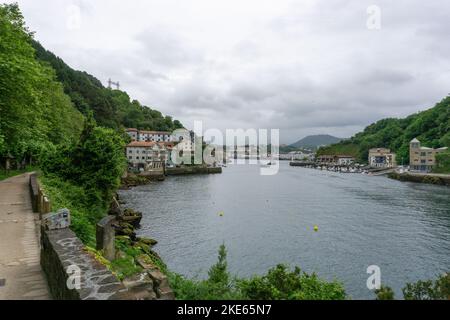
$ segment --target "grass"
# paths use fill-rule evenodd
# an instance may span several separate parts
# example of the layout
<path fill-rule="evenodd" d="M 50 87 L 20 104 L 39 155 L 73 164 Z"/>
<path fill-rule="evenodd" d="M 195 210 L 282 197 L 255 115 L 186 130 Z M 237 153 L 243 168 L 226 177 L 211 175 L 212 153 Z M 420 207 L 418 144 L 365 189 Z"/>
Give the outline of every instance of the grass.
<path fill-rule="evenodd" d="M 37 168 L 33 166 L 28 166 L 24 169 L 16 170 L 7 170 L 9 171 L 3 170 L 5 169 L 0 170 L 0 181 L 4 180 L 11 177 L 19 175 L 25 173 L 35 171 L 37 170 Z"/>

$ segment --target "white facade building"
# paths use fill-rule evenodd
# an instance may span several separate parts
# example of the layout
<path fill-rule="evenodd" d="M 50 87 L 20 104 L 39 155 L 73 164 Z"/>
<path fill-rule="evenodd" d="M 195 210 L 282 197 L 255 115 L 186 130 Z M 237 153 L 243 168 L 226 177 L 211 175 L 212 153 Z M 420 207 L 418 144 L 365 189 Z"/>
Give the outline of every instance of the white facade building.
<path fill-rule="evenodd" d="M 174 142 L 175 138 L 172 136 L 171 132 L 161 131 L 154 131 L 138 130 L 134 128 L 127 128 L 126 131 L 133 141 L 152 142 L 150 141 L 157 142 Z"/>
<path fill-rule="evenodd" d="M 126 146 L 126 155 L 128 162 L 130 168 L 143 169 L 155 162 L 160 162 L 166 164 L 170 164 L 171 156 L 171 151 L 173 147 L 173 143 L 165 143 L 161 142 L 159 143 L 151 141 L 134 141 Z"/>

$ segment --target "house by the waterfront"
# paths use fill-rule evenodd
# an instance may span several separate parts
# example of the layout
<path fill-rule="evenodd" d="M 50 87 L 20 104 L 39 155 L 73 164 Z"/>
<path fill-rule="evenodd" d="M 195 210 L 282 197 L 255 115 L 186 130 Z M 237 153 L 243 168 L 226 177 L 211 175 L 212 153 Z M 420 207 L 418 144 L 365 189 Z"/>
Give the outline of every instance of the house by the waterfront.
<path fill-rule="evenodd" d="M 396 157 L 395 153 L 392 153 L 390 149 L 386 148 L 374 148 L 369 150 L 368 161 L 370 167 L 379 168 L 391 168 L 396 166 Z"/>
<path fill-rule="evenodd" d="M 321 155 L 316 158 L 316 162 L 319 164 L 330 164 L 334 163 L 335 157 L 334 155 Z"/>
<path fill-rule="evenodd" d="M 351 156 L 345 155 L 340 155 L 336 156 L 336 164 L 339 165 L 353 165 L 351 164 L 355 163 L 355 158 Z"/>
<path fill-rule="evenodd" d="M 129 166 L 129 170 L 145 171 L 149 171 L 151 169 L 162 167 L 171 163 L 171 151 L 174 147 L 174 143 L 170 142 L 139 141 L 133 141 L 126 146 L 126 154 Z"/>
<path fill-rule="evenodd" d="M 133 128 L 129 128 L 127 129 L 126 130 L 127 134 L 131 137 L 132 141 L 152 142 L 171 142 L 175 141 L 174 137 L 172 136 L 171 132 L 161 131 L 154 131 L 140 130 Z"/>
<path fill-rule="evenodd" d="M 436 164 L 436 154 L 446 151 L 448 148 L 446 147 L 434 149 L 432 148 L 421 146 L 420 141 L 415 137 L 410 143 L 410 169 L 414 171 L 420 171 L 427 172 L 431 171 Z"/>
<path fill-rule="evenodd" d="M 352 156 L 346 155 L 321 155 L 316 158 L 316 162 L 319 164 L 334 165 L 342 165 L 340 166 L 350 165 L 354 163 L 356 159 Z"/>

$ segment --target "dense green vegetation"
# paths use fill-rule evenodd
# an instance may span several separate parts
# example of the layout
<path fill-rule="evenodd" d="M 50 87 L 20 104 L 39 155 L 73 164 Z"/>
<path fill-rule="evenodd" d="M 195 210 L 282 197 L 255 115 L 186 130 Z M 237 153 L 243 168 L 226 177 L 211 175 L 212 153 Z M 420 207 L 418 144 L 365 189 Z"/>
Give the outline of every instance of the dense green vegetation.
<path fill-rule="evenodd" d="M 111 129 L 96 127 L 93 121 L 87 120 L 79 141 L 75 144 L 59 147 L 49 148 L 41 158 L 41 167 L 43 174 L 42 181 L 46 190 L 53 201 L 54 209 L 69 208 L 72 213 L 72 228 L 86 244 L 93 245 L 95 238 L 95 225 L 106 213 L 113 195 L 120 184 L 120 178 L 125 169 L 126 160 L 123 152 L 124 142 L 120 136 Z"/>
<path fill-rule="evenodd" d="M 181 127 L 181 123 L 163 115 L 159 112 L 142 106 L 136 101 L 131 101 L 125 92 L 104 88 L 99 81 L 86 73 L 73 70 L 33 40 L 32 33 L 27 29 L 17 4 L 1 4 L 0 10 L 0 160 L 5 169 L 8 162 L 21 170 L 1 170 L 0 179 L 29 169 L 28 163 L 33 163 L 41 173 L 40 180 L 52 202 L 52 209 L 69 208 L 72 216 L 71 228 L 87 246 L 95 247 L 95 226 L 99 219 L 107 214 L 112 197 L 119 186 L 121 177 L 126 167 L 123 133 L 120 128 L 131 126 L 152 130 L 169 130 Z M 116 243 L 122 254 L 121 258 L 108 265 L 122 278 L 137 269 L 134 263 L 134 255 L 145 253 L 148 249 L 144 243 L 132 248 L 130 240 L 122 239 Z M 159 263 L 156 256 L 155 263 Z"/>
<path fill-rule="evenodd" d="M 439 276 L 436 280 L 419 281 L 415 283 L 409 283 L 402 289 L 404 300 L 450 300 L 450 273 Z M 393 291 L 390 287 L 384 286 L 375 292 L 377 296 L 377 300 L 391 300 L 395 299 Z"/>
<path fill-rule="evenodd" d="M 173 131 L 178 128 L 182 128 L 182 124 L 178 120 L 174 120 L 169 116 L 164 116 L 158 111 L 142 105 L 136 100 L 131 101 L 127 93 L 119 90 L 112 90 L 104 87 L 100 81 L 88 73 L 74 70 L 65 64 L 63 60 L 46 50 L 37 42 L 34 41 L 32 43 L 36 51 L 36 56 L 38 60 L 51 66 L 56 72 L 57 78 L 63 85 L 65 93 L 69 95 L 78 110 L 85 115 L 92 112 L 96 121 L 99 125 L 115 129 L 123 127 L 131 127 L 140 129 L 153 130 Z"/>
<path fill-rule="evenodd" d="M 29 163 L 50 145 L 59 145 L 69 144 L 76 139 L 81 130 L 83 115 L 75 109 L 69 97 L 65 95 L 61 84 L 56 81 L 55 72 L 35 59 L 35 52 L 30 43 L 32 38 L 30 32 L 26 29 L 24 21 L 17 5 L 0 5 L 0 158 L 13 157 L 19 166 Z"/>
<path fill-rule="evenodd" d="M 391 118 L 381 120 L 365 128 L 363 132 L 358 133 L 350 139 L 318 150 L 318 155 L 327 154 L 347 154 L 355 156 L 361 163 L 366 163 L 369 149 L 379 147 L 386 147 L 397 153 L 397 160 L 399 164 L 409 164 L 409 142 L 416 137 L 421 141 L 422 145 L 435 148 L 445 146 L 450 147 L 450 97 L 447 97 L 432 108 L 409 116 L 403 119 L 397 119 Z"/>
<path fill-rule="evenodd" d="M 436 155 L 436 162 L 437 162 L 436 166 L 433 170 L 433 172 L 438 173 L 450 173 L 450 152 L 444 152 Z"/>
<path fill-rule="evenodd" d="M 315 274 L 309 275 L 296 268 L 292 271 L 285 265 L 279 265 L 269 270 L 265 275 L 257 276 L 247 279 L 241 279 L 230 275 L 227 268 L 226 253 L 225 245 L 222 245 L 219 250 L 218 262 L 210 268 L 207 279 L 203 280 L 188 279 L 178 274 L 169 273 L 169 277 L 171 285 L 178 299 L 205 300 L 240 299 L 271 300 L 341 300 L 346 298 L 345 290 L 342 285 L 338 281 L 327 282 L 318 278 Z"/>

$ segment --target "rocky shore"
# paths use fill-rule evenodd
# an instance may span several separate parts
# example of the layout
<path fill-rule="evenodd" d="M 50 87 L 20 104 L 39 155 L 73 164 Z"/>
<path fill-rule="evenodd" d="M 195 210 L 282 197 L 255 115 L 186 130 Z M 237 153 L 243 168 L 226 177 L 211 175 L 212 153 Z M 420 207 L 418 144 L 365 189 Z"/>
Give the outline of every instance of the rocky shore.
<path fill-rule="evenodd" d="M 162 181 L 166 178 L 165 177 L 164 175 L 145 175 L 141 174 L 127 173 L 127 175 L 121 178 L 121 185 L 120 189 L 126 190 L 140 185 L 144 185 L 157 181 Z"/>
<path fill-rule="evenodd" d="M 164 273 L 167 269 L 160 256 L 151 248 L 158 243 L 155 239 L 136 236 L 136 230 L 140 227 L 140 223 L 142 218 L 142 213 L 129 208 L 124 208 L 124 202 L 120 200 L 117 194 L 112 202 L 108 213 L 116 217 L 113 227 L 115 228 L 116 238 L 116 261 L 120 261 L 126 265 L 131 267 L 134 272 L 122 278 L 122 282 L 137 299 L 146 300 L 170 300 L 175 298 L 173 292 L 170 287 L 167 276 Z"/>

